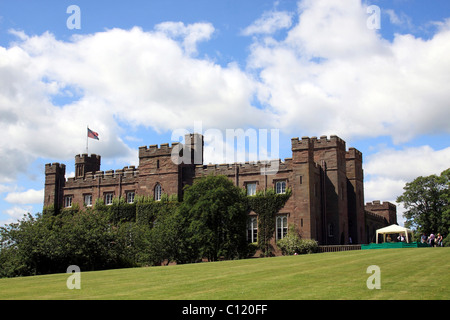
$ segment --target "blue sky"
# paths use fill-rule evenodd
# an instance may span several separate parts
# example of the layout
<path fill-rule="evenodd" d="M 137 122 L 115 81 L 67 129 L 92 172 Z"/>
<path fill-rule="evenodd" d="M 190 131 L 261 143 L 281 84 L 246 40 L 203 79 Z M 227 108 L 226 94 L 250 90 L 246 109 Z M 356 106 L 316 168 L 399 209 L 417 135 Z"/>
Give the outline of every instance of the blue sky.
<path fill-rule="evenodd" d="M 27 212 L 36 213 L 43 209 L 44 163 L 57 162 L 66 163 L 68 176 L 74 172 L 74 155 L 85 152 L 87 125 L 99 133 L 100 141 L 89 140 L 89 152 L 102 154 L 102 170 L 118 169 L 131 164 L 138 165 L 137 150 L 138 146 L 171 142 L 173 131 L 180 128 L 192 131 L 196 121 L 201 123 L 203 131 L 219 129 L 225 137 L 225 129 L 279 129 L 279 157 L 290 157 L 290 137 L 337 135 L 364 153 L 365 201 L 379 200 L 394 201 L 406 182 L 420 175 L 438 174 L 450 165 L 449 124 L 450 106 L 450 2 L 445 0 L 337 1 L 330 0 L 160 1 L 56 1 L 1 0 L 0 5 L 0 123 L 4 137 L 0 143 L 0 224 L 14 222 Z M 75 3 L 80 9 L 80 29 L 69 29 L 67 8 Z M 223 156 L 210 148 L 205 155 L 206 162 L 221 162 Z M 367 21 L 380 18 L 380 29 L 369 28 Z M 378 17 L 367 11 L 370 5 L 380 9 Z M 403 209 L 399 206 L 399 221 Z"/>

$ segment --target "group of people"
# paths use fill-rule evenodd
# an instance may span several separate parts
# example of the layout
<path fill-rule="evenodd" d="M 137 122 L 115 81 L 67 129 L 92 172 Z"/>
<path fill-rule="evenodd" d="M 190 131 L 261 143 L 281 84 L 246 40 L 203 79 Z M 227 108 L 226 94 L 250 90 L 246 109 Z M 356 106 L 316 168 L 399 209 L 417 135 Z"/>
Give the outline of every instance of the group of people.
<path fill-rule="evenodd" d="M 436 237 L 432 232 L 428 238 L 424 232 L 421 237 L 421 242 L 423 243 L 427 243 L 432 247 L 442 247 L 443 245 L 443 237 L 439 232 Z"/>

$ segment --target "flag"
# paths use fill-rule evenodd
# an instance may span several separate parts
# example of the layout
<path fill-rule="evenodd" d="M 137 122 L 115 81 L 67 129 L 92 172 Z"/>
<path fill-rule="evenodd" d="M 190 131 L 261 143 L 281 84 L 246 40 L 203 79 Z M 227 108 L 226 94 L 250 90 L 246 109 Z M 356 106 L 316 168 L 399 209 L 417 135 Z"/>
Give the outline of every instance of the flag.
<path fill-rule="evenodd" d="M 88 130 L 87 134 L 88 138 L 90 138 L 94 139 L 99 140 L 98 133 L 93 131 L 88 128 L 87 130 Z"/>

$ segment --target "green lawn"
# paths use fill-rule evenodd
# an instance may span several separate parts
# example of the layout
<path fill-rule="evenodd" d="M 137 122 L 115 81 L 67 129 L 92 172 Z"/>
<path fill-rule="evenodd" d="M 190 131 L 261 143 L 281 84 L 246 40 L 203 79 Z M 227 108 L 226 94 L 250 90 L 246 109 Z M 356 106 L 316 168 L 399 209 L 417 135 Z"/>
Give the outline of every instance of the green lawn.
<path fill-rule="evenodd" d="M 450 299 L 450 248 L 413 248 L 402 249 L 367 250 L 255 259 L 159 267 L 124 269 L 90 272 L 81 272 L 81 289 L 68 290 L 66 284 L 69 274 L 62 274 L 6 279 L 0 279 L 0 299 L 191 299 L 329 299 Z M 365 272 L 370 265 L 378 265 L 381 271 L 381 289 L 369 290 L 365 284 L 370 274 Z"/>

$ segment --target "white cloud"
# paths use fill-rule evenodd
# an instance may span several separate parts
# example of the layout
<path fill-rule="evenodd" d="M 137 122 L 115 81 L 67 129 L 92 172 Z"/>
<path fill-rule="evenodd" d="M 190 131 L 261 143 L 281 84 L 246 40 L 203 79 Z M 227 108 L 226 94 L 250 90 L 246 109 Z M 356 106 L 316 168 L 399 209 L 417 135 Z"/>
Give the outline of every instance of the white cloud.
<path fill-rule="evenodd" d="M 446 52 L 450 52 L 450 25 L 449 21 L 428 41 L 409 35 L 396 35 L 392 42 L 382 39 L 377 31 L 368 28 L 366 23 L 369 16 L 359 0 L 346 1 L 322 0 L 318 1 L 304 0 L 299 3 L 299 22 L 290 29 L 284 40 L 266 39 L 254 42 L 249 59 L 249 66 L 259 77 L 258 98 L 267 105 L 275 116 L 276 126 L 288 132 L 294 132 L 301 128 L 306 135 L 329 134 L 338 134 L 348 139 L 354 137 L 373 137 L 383 135 L 392 137 L 395 143 L 409 141 L 418 135 L 438 132 L 450 133 L 450 109 L 447 104 L 450 99 L 450 57 Z"/>
<path fill-rule="evenodd" d="M 8 192 L 10 192 L 15 189 L 12 186 L 8 185 L 0 184 L 0 194 L 3 193 Z"/>
<path fill-rule="evenodd" d="M 5 201 L 15 204 L 42 204 L 44 199 L 44 189 L 38 190 L 32 189 L 30 189 L 23 192 L 9 192 L 5 198 Z"/>
<path fill-rule="evenodd" d="M 169 37 L 175 39 L 181 37 L 183 41 L 182 40 L 182 44 L 184 49 L 187 54 L 192 55 L 197 53 L 197 43 L 201 41 L 209 40 L 214 31 L 213 25 L 209 23 L 197 23 L 186 25 L 181 22 L 164 22 L 155 26 L 155 30 L 156 30 L 165 34 Z"/>
<path fill-rule="evenodd" d="M 424 146 L 404 148 L 400 150 L 386 149 L 366 157 L 366 163 L 364 163 L 364 175 L 371 178 L 365 180 L 364 186 L 365 200 L 367 202 L 375 200 L 389 201 L 397 205 L 397 217 L 400 224 L 404 223 L 403 213 L 405 210 L 401 204 L 396 202 L 397 197 L 403 194 L 403 189 L 407 182 L 412 182 L 417 176 L 427 176 L 433 174 L 439 175 L 441 172 L 450 167 L 450 147 L 439 150 L 434 150 L 428 145 Z"/>
<path fill-rule="evenodd" d="M 11 217 L 8 221 L 4 222 L 5 223 L 11 223 L 16 221 L 22 219 L 24 215 L 26 215 L 31 212 L 32 208 L 31 206 L 19 207 L 20 206 L 15 206 L 13 207 L 4 211 L 4 212 Z"/>
<path fill-rule="evenodd" d="M 403 188 L 407 181 L 400 179 L 393 179 L 386 177 L 377 177 L 365 182 L 364 185 L 365 200 L 368 202 L 375 200 L 380 200 L 384 201 L 390 199 L 391 201 L 395 201 L 397 196 L 400 196 L 403 192 Z"/>
<path fill-rule="evenodd" d="M 389 16 L 389 19 L 392 24 L 399 26 L 408 30 L 413 30 L 415 29 L 411 18 L 403 12 L 397 14 L 394 10 L 390 9 L 386 9 L 382 11 Z"/>
<path fill-rule="evenodd" d="M 272 34 L 278 30 L 287 28 L 291 27 L 292 21 L 292 14 L 288 12 L 284 11 L 272 11 L 268 12 L 265 12 L 262 17 L 254 22 L 249 26 L 242 31 L 242 35 L 267 34 Z"/>
<path fill-rule="evenodd" d="M 366 157 L 367 164 L 364 165 L 365 174 L 387 177 L 391 179 L 401 180 L 409 182 L 420 176 L 427 176 L 433 174 L 439 174 L 450 167 L 450 147 L 439 150 L 434 150 L 429 145 L 415 147 L 408 147 L 400 150 L 386 149 L 370 156 Z"/>

